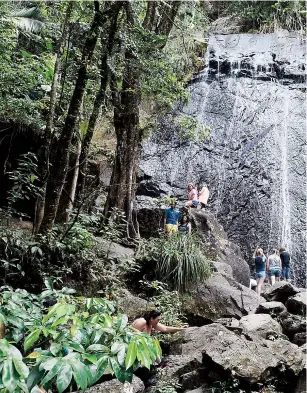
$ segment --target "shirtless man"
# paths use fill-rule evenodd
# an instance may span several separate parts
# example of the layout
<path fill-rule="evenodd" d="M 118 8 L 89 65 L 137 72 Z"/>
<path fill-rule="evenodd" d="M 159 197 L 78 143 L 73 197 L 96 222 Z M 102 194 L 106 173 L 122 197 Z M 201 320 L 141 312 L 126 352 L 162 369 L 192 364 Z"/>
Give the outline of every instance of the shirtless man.
<path fill-rule="evenodd" d="M 152 310 L 144 313 L 143 317 L 136 319 L 131 326 L 138 330 L 146 333 L 151 334 L 153 328 L 154 329 L 163 333 L 173 333 L 181 331 L 185 329 L 185 327 L 172 327 L 166 326 L 160 323 L 161 316 L 161 312 L 156 310 Z"/>

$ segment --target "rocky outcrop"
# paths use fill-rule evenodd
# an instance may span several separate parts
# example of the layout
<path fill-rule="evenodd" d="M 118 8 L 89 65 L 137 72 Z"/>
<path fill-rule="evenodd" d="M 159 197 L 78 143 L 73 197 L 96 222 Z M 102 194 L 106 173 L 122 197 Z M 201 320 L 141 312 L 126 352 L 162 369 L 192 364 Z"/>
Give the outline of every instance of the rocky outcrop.
<path fill-rule="evenodd" d="M 211 277 L 197 287 L 197 289 L 192 295 L 191 299 L 186 300 L 183 305 L 183 312 L 188 315 L 190 319 L 197 318 L 195 317 L 202 318 L 206 321 L 215 321 L 219 318 L 229 317 L 233 317 L 238 319 L 245 315 L 255 312 L 261 299 L 257 293 L 236 282 L 231 276 L 217 272 L 214 272 Z"/>
<path fill-rule="evenodd" d="M 286 311 L 286 308 L 284 304 L 280 302 L 274 301 L 269 302 L 261 303 L 258 307 L 256 311 L 256 314 L 268 314 L 276 316 L 277 315 L 284 311 Z"/>
<path fill-rule="evenodd" d="M 158 197 L 175 196 L 181 201 L 187 200 L 187 183 L 191 181 L 199 186 L 205 181 L 210 189 L 209 208 L 223 226 L 231 241 L 239 245 L 244 254 L 244 258 L 252 264 L 251 255 L 256 245 L 267 247 L 266 252 L 273 247 L 280 246 L 288 247 L 293 259 L 293 277 L 296 285 L 305 286 L 306 280 L 306 188 L 306 156 L 304 152 L 306 141 L 305 123 L 306 113 L 305 99 L 306 79 L 305 60 L 307 47 L 298 32 L 289 32 L 284 30 L 269 34 L 244 34 L 210 35 L 206 55 L 206 68 L 190 80 L 189 91 L 191 97 L 188 104 L 182 104 L 168 116 L 164 117 L 149 139 L 144 143 L 140 171 L 140 182 L 137 205 L 144 209 L 150 209 L 150 201 Z M 210 137 L 198 143 L 180 140 L 176 118 L 189 115 L 210 129 Z"/>
<path fill-rule="evenodd" d="M 285 312 L 280 314 L 278 318 L 283 329 L 283 331 L 291 340 L 295 334 L 298 333 L 302 333 L 306 331 L 306 318 L 305 318 L 301 316 L 291 314 L 287 312 Z"/>
<path fill-rule="evenodd" d="M 263 297 L 269 301 L 279 301 L 283 303 L 285 303 L 290 296 L 296 295 L 299 291 L 298 289 L 294 287 L 291 283 L 285 281 L 281 281 L 276 283 L 274 284 L 276 285 L 266 287 L 262 294 Z"/>
<path fill-rule="evenodd" d="M 294 296 L 288 298 L 285 305 L 286 305 L 288 311 L 294 314 L 298 314 L 306 316 L 307 314 L 307 294 L 306 292 L 302 292 L 300 293 L 299 293 Z"/>
<path fill-rule="evenodd" d="M 183 341 L 180 354 L 170 356 L 169 361 L 169 366 L 166 370 L 170 378 L 180 381 L 189 379 L 193 372 L 197 370 L 202 377 L 200 381 L 195 380 L 194 388 L 198 388 L 203 385 L 204 381 L 209 381 L 213 374 L 220 380 L 224 380 L 233 375 L 243 383 L 251 385 L 258 383 L 267 381 L 273 376 L 278 378 L 283 373 L 282 369 L 286 370 L 294 376 L 298 376 L 304 366 L 304 361 L 302 352 L 296 345 L 292 344 L 288 341 L 282 340 L 271 341 L 267 340 L 249 341 L 245 337 L 236 334 L 220 324 L 214 323 L 209 325 L 198 328 L 192 328 L 186 329 L 183 333 Z M 192 386 L 188 385 L 191 391 Z"/>
<path fill-rule="evenodd" d="M 244 285 L 249 287 L 250 279 L 250 270 L 248 265 L 244 259 L 239 247 L 237 246 L 228 239 L 227 235 L 222 226 L 214 217 L 212 213 L 201 210 L 194 209 L 189 213 L 197 231 L 201 234 L 203 241 L 203 248 L 207 255 L 214 260 L 230 265 L 232 269 L 232 273 L 235 280 Z"/>
<path fill-rule="evenodd" d="M 282 333 L 282 328 L 280 324 L 276 321 L 268 314 L 255 314 L 249 315 L 244 317 L 239 320 L 239 325 L 242 329 L 243 334 L 248 335 L 251 339 L 256 338 L 261 338 L 268 339 L 272 336 L 275 337 Z"/>
<path fill-rule="evenodd" d="M 133 320 L 138 317 L 146 311 L 156 308 L 154 304 L 143 299 L 130 293 L 127 289 L 120 289 L 117 301 L 118 306 L 121 311 L 128 315 L 129 319 Z"/>
<path fill-rule="evenodd" d="M 119 381 L 117 379 L 113 379 L 109 381 L 104 382 L 100 384 L 95 385 L 85 390 L 85 393 L 143 393 L 145 389 L 144 383 L 137 377 L 133 375 L 133 379 L 131 383 L 131 384 L 127 382 L 123 384 Z M 80 391 L 78 391 L 74 393 L 83 393 Z"/>
<path fill-rule="evenodd" d="M 251 28 L 251 27 L 246 19 L 242 17 L 234 16 L 227 16 L 225 17 L 219 18 L 213 22 L 211 24 L 209 32 L 211 34 L 221 34 L 219 35 L 236 34 L 246 32 Z"/>

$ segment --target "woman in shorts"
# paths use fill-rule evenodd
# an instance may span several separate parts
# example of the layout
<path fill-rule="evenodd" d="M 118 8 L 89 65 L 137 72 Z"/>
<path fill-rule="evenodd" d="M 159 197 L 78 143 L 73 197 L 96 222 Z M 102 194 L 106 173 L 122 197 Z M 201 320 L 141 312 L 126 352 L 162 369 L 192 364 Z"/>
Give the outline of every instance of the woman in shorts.
<path fill-rule="evenodd" d="M 256 291 L 260 296 L 262 287 L 266 276 L 266 256 L 265 256 L 262 248 L 257 247 L 254 252 L 253 257 L 255 264 L 256 276 L 257 288 L 256 286 Z"/>

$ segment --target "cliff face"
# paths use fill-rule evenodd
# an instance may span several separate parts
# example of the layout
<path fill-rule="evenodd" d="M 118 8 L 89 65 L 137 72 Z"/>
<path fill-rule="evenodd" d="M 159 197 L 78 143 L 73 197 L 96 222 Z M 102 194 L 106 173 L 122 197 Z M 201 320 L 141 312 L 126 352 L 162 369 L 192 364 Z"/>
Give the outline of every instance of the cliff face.
<path fill-rule="evenodd" d="M 244 34 L 212 35 L 209 40 L 205 69 L 192 79 L 189 88 L 191 99 L 187 106 L 178 105 L 175 115 L 190 115 L 201 123 L 211 127 L 211 135 L 202 144 L 180 142 L 172 114 L 161 120 L 158 128 L 144 145 L 141 167 L 141 183 L 139 188 L 137 204 L 148 205 L 151 198 L 166 195 L 176 195 L 182 200 L 187 198 L 186 186 L 189 181 L 197 183 L 206 182 L 211 192 L 209 201 L 210 207 L 227 232 L 229 238 L 240 246 L 246 258 L 250 258 L 253 249 L 257 244 L 268 251 L 273 247 L 287 246 L 292 255 L 294 280 L 297 285 L 305 285 L 305 262 L 307 258 L 306 229 L 306 118 L 305 96 L 306 82 L 305 62 L 306 58 L 306 47 L 299 34 L 283 31 L 270 34 Z"/>

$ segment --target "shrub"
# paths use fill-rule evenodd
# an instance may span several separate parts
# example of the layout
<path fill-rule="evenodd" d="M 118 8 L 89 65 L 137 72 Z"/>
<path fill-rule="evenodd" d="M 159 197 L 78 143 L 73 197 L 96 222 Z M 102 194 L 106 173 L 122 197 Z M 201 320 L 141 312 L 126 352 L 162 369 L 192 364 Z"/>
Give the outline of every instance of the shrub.
<path fill-rule="evenodd" d="M 5 337 L 0 339 L 0 392 L 11 393 L 36 393 L 38 385 L 56 392 L 71 391 L 79 388 L 83 390 L 99 381 L 107 370 L 119 380 L 123 382 L 132 380 L 133 372 L 141 366 L 149 368 L 161 354 L 161 350 L 158 340 L 145 333 L 139 332 L 127 325 L 128 317 L 123 314 L 117 314 L 113 303 L 103 298 L 94 298 L 74 297 L 68 294 L 69 290 L 52 292 L 53 298 L 57 298 L 57 302 L 46 311 L 43 304 L 43 300 L 50 290 L 45 291 L 40 295 L 32 295 L 23 290 L 14 291 L 7 287 L 1 287 L 0 292 L 0 301 L 1 307 L 0 320 L 5 326 Z"/>
<path fill-rule="evenodd" d="M 194 284 L 196 284 L 209 277 L 211 273 L 210 263 L 201 250 L 200 239 L 197 234 L 192 234 L 185 236 L 179 234 L 168 237 L 164 236 L 157 238 L 152 238 L 145 242 L 143 248 L 140 252 L 143 259 L 155 262 L 156 273 L 159 279 L 169 284 L 169 287 L 182 292 L 188 289 Z"/>

